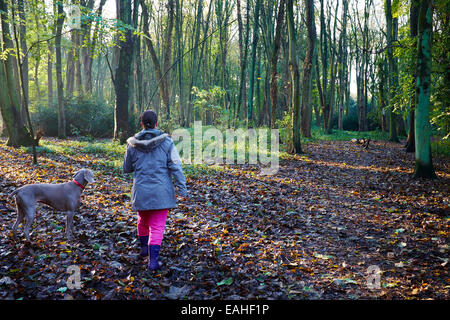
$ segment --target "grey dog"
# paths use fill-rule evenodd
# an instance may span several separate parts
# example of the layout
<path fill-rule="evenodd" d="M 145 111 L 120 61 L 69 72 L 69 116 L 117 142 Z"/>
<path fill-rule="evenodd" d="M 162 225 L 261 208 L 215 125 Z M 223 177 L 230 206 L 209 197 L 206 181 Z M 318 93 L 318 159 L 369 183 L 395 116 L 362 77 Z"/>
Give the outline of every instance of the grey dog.
<path fill-rule="evenodd" d="M 66 183 L 56 184 L 34 184 L 26 185 L 16 190 L 9 195 L 11 197 L 15 195 L 16 199 L 17 219 L 12 228 L 14 239 L 16 236 L 16 231 L 19 224 L 26 218 L 26 222 L 24 228 L 24 233 L 27 240 L 30 241 L 29 233 L 34 220 L 37 203 L 40 202 L 50 206 L 55 209 L 66 213 L 66 234 L 69 241 L 71 240 L 73 233 L 73 218 L 75 214 L 79 209 L 81 193 L 88 183 L 92 183 L 95 181 L 92 171 L 88 169 L 81 169 L 75 173 L 72 181 Z"/>

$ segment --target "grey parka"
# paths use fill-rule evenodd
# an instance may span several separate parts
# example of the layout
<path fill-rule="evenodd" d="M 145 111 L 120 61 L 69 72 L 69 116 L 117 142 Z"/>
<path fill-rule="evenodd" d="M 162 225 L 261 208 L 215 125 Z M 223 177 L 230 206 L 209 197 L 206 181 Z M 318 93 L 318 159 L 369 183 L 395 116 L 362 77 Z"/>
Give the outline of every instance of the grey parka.
<path fill-rule="evenodd" d="M 176 206 L 175 192 L 172 178 L 174 178 L 179 196 L 187 196 L 186 181 L 183 171 L 180 157 L 172 139 L 166 134 L 156 129 L 149 129 L 143 130 L 127 140 L 127 148 L 123 164 L 123 173 L 134 173 L 133 185 L 131 193 L 132 209 L 136 211 L 172 208 Z"/>

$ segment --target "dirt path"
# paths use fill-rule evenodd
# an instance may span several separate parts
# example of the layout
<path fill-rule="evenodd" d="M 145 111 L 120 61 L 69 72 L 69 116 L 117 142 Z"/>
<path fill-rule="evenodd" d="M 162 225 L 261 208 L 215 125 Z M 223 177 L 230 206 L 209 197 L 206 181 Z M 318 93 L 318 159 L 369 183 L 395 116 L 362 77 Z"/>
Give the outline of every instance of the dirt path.
<path fill-rule="evenodd" d="M 69 295 L 78 299 L 181 299 L 248 299 L 257 298 L 290 299 L 422 299 L 427 298 L 448 299 L 449 280 L 448 267 L 449 233 L 448 204 L 450 174 L 445 159 L 433 159 L 439 179 L 431 181 L 412 180 L 413 156 L 404 153 L 399 145 L 375 141 L 367 151 L 349 142 L 332 141 L 306 145 L 306 155 L 281 160 L 278 175 L 261 177 L 257 166 L 231 166 L 196 174 L 188 179 L 189 198 L 171 211 L 161 252 L 164 271 L 152 277 L 145 273 L 145 264 L 134 261 L 136 251 L 136 215 L 129 210 L 130 177 L 112 174 L 97 162 L 103 155 L 84 155 L 41 154 L 39 167 L 30 167 L 30 155 L 0 145 L 0 205 L 14 206 L 5 196 L 17 187 L 27 183 L 67 181 L 81 167 L 93 167 L 97 174 L 98 183 L 89 186 L 83 195 L 82 214 L 75 217 L 76 242 L 66 244 L 64 233 L 64 217 L 47 207 L 41 207 L 33 229 L 33 244 L 29 245 L 22 239 L 15 244 L 10 238 L 10 229 L 16 213 L 2 211 L 0 217 L 0 298 L 42 298 L 61 299 Z M 68 265 L 78 265 L 81 269 L 82 288 L 77 290 L 66 289 Z M 370 284 L 378 285 L 370 270 L 380 270 L 379 289 L 371 289 Z"/>

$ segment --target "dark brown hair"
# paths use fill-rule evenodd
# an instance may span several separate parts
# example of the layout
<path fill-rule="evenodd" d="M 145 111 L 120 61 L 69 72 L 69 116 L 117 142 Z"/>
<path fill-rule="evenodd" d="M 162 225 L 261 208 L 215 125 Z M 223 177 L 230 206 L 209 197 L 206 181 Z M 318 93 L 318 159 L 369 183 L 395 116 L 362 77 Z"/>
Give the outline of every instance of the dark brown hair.
<path fill-rule="evenodd" d="M 141 114 L 140 119 L 141 124 L 143 125 L 145 129 L 154 129 L 158 121 L 158 117 L 156 113 L 152 110 L 148 110 L 146 111 L 145 111 Z"/>

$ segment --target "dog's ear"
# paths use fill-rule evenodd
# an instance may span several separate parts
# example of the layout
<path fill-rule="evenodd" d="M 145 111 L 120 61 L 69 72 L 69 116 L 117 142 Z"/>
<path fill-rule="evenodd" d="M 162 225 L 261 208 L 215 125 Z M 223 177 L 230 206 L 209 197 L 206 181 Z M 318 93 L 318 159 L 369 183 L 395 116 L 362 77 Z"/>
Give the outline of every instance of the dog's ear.
<path fill-rule="evenodd" d="M 79 171 L 75 172 L 72 178 L 75 179 L 78 174 L 79 174 L 81 170 L 77 170 Z"/>
<path fill-rule="evenodd" d="M 94 177 L 94 176 L 91 170 L 85 170 L 84 173 L 84 179 L 90 183 L 91 183 L 95 182 Z"/>

